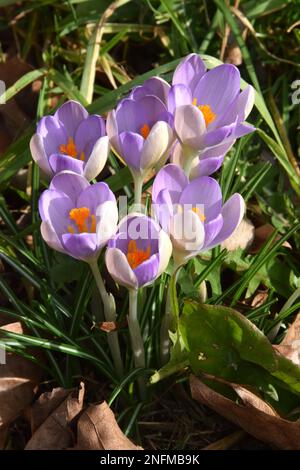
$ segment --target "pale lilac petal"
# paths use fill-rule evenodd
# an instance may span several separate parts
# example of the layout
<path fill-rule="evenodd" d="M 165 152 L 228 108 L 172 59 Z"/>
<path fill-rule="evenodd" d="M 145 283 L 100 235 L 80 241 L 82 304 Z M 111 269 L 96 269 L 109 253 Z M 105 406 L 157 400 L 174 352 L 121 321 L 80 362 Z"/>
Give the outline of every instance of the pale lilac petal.
<path fill-rule="evenodd" d="M 61 242 L 50 221 L 46 220 L 43 220 L 40 227 L 41 233 L 41 234 L 45 242 L 53 249 L 60 252 L 65 253 L 65 250 L 62 245 Z"/>
<path fill-rule="evenodd" d="M 176 84 L 178 85 L 173 85 L 170 89 L 168 97 L 168 109 L 170 113 L 174 113 L 176 108 L 183 105 L 188 105 L 192 104 L 192 99 L 193 101 L 192 95 L 190 89 L 186 86 L 182 84 Z"/>
<path fill-rule="evenodd" d="M 95 215 L 98 207 L 105 202 L 108 201 L 117 202 L 114 195 L 107 184 L 103 182 L 98 182 L 98 183 L 91 185 L 87 187 L 82 191 L 77 199 L 76 203 L 76 207 L 86 207 L 90 209 L 91 213 Z"/>
<path fill-rule="evenodd" d="M 110 143 L 116 153 L 120 155 L 120 153 L 119 136 L 118 138 L 119 133 L 117 121 L 116 116 L 116 112 L 117 111 L 113 110 L 108 113 L 106 124 L 106 129 L 108 137 L 109 137 Z"/>
<path fill-rule="evenodd" d="M 144 138 L 140 135 L 136 133 L 126 131 L 128 132 L 122 132 L 119 137 L 120 149 L 120 153 L 123 159 L 124 159 L 128 166 L 140 172 L 141 166 L 141 154 L 144 144 Z"/>
<path fill-rule="evenodd" d="M 54 174 L 58 173 L 62 171 L 67 170 L 80 174 L 83 174 L 83 170 L 84 162 L 82 161 L 67 155 L 61 154 L 57 153 L 59 154 L 52 154 L 49 158 L 49 163 L 52 170 Z"/>
<path fill-rule="evenodd" d="M 237 138 L 244 136 L 255 131 L 256 129 L 255 127 L 249 124 L 243 123 L 238 123 L 235 128 L 234 131 L 234 137 Z"/>
<path fill-rule="evenodd" d="M 161 190 L 166 189 L 170 194 L 173 204 L 179 203 L 180 196 L 183 190 L 188 184 L 188 179 L 185 173 L 181 168 L 174 164 L 168 164 L 159 171 L 154 180 L 152 190 L 152 201 L 156 202 L 157 197 Z"/>
<path fill-rule="evenodd" d="M 136 268 L 133 270 L 138 282 L 138 287 L 142 287 L 146 284 L 151 283 L 156 277 L 158 273 L 159 263 L 159 256 L 158 254 L 154 254 L 147 260 L 142 263 Z"/>
<path fill-rule="evenodd" d="M 170 220 L 173 215 L 173 206 L 174 204 L 171 198 L 170 192 L 166 189 L 162 189 L 158 194 L 155 201 L 152 205 L 156 218 L 159 221 L 161 228 L 167 232 L 169 231 L 169 226 Z"/>
<path fill-rule="evenodd" d="M 51 182 L 49 187 L 51 190 L 55 190 L 60 191 L 66 194 L 72 201 L 75 204 L 80 194 L 85 188 L 89 187 L 88 181 L 81 175 L 68 171 L 64 171 L 56 175 L 55 175 Z"/>
<path fill-rule="evenodd" d="M 126 287 L 136 289 L 138 288 L 138 283 L 137 278 L 133 271 L 130 267 L 126 257 L 122 251 L 117 248 L 108 248 L 106 254 L 105 259 L 107 268 L 110 274 L 117 283 Z"/>
<path fill-rule="evenodd" d="M 207 222 L 216 218 L 220 214 L 222 207 L 222 196 L 221 189 L 219 185 L 216 180 L 210 177 L 204 176 L 193 180 L 189 183 L 183 191 L 179 200 L 180 204 L 185 205 L 189 205 L 191 209 L 198 206 L 200 211 L 203 212 Z"/>
<path fill-rule="evenodd" d="M 67 136 L 74 138 L 75 132 L 77 128 L 82 121 L 88 117 L 88 113 L 84 107 L 78 102 L 70 100 L 62 105 L 55 113 L 54 117 L 58 122 L 62 124 L 66 132 Z"/>
<path fill-rule="evenodd" d="M 223 115 L 224 111 L 230 106 L 239 93 L 240 89 L 240 74 L 238 69 L 234 65 L 228 64 L 222 64 L 208 71 L 201 79 L 198 85 L 196 86 L 194 94 L 197 99 L 197 105 L 209 105 L 214 113 L 218 116 Z"/>
<path fill-rule="evenodd" d="M 199 161 L 192 169 L 190 175 L 190 179 L 194 179 L 203 176 L 209 176 L 217 171 L 222 165 L 225 155 L 221 155 L 223 156 L 213 158 L 199 159 Z"/>
<path fill-rule="evenodd" d="M 221 212 L 223 219 L 223 226 L 219 233 L 213 241 L 207 246 L 205 246 L 205 250 L 212 248 L 220 244 L 224 241 L 231 236 L 240 223 L 243 217 L 245 210 L 245 204 L 243 199 L 241 195 L 236 193 L 230 197 L 230 198 L 224 205 Z"/>
<path fill-rule="evenodd" d="M 68 140 L 68 137 L 65 131 L 63 126 L 52 116 L 44 116 L 39 122 L 37 126 L 37 133 L 42 137 L 45 151 L 49 158 L 51 154 L 59 152 L 59 148 L 62 144 L 66 144 Z"/>
<path fill-rule="evenodd" d="M 61 234 L 68 231 L 68 225 L 70 224 L 69 215 L 70 211 L 74 206 L 72 202 L 69 197 L 65 194 L 58 190 L 49 189 L 44 191 L 40 197 L 39 202 L 39 211 L 42 221 L 49 221 L 54 230 L 60 239 Z"/>
<path fill-rule="evenodd" d="M 96 229 L 97 237 L 97 245 L 100 247 L 104 246 L 117 232 L 118 218 L 118 209 L 115 198 L 112 200 L 108 200 L 102 203 L 96 210 L 96 217 L 97 225 Z"/>
<path fill-rule="evenodd" d="M 213 241 L 219 233 L 223 226 L 223 217 L 220 213 L 216 218 L 208 222 L 205 222 L 204 226 L 205 230 L 205 235 L 204 246 L 209 246 Z"/>
<path fill-rule="evenodd" d="M 118 132 L 121 133 L 125 131 L 135 132 L 136 133 L 141 134 L 141 130 L 146 123 L 151 128 L 157 121 L 162 120 L 167 117 L 167 110 L 161 100 L 153 96 L 146 96 L 137 101 L 130 99 L 125 99 L 121 101 L 116 110 L 116 118 L 118 125 Z"/>
<path fill-rule="evenodd" d="M 100 116 L 96 115 L 91 115 L 87 117 L 87 118 L 80 122 L 75 132 L 74 141 L 79 154 L 83 151 L 86 159 L 90 156 L 87 152 L 87 147 L 90 142 L 94 145 L 99 138 L 104 136 L 106 132 L 104 119 Z"/>
<path fill-rule="evenodd" d="M 99 175 L 106 164 L 110 149 L 108 136 L 103 136 L 98 139 L 94 145 L 87 161 L 84 168 L 84 175 L 87 180 L 90 181 L 95 178 Z"/>
<path fill-rule="evenodd" d="M 73 257 L 78 259 L 85 260 L 95 257 L 98 253 L 97 239 L 96 234 L 92 233 L 84 233 L 76 234 L 66 233 L 62 235 L 62 244 L 66 251 Z"/>
<path fill-rule="evenodd" d="M 229 108 L 225 109 L 222 115 L 218 116 L 212 124 L 211 128 L 227 125 L 236 122 L 242 122 L 246 120 L 252 109 L 254 104 L 255 98 L 255 93 L 254 88 L 249 84 L 235 99 Z"/>
<path fill-rule="evenodd" d="M 165 272 L 169 263 L 172 253 L 172 244 L 170 239 L 166 232 L 164 230 L 160 230 L 159 237 L 159 264 L 157 276 L 158 277 L 164 272 Z"/>
<path fill-rule="evenodd" d="M 175 111 L 174 124 L 175 130 L 180 141 L 185 145 L 193 149 L 197 150 L 203 148 L 204 138 L 206 131 L 206 126 L 204 118 L 202 113 L 196 106 L 190 105 L 179 106 Z"/>
<path fill-rule="evenodd" d="M 129 97 L 135 100 L 138 100 L 145 96 L 149 95 L 153 95 L 160 99 L 166 105 L 170 86 L 165 80 L 159 77 L 151 77 L 144 82 L 142 86 L 138 86 L 133 89 Z"/>
<path fill-rule="evenodd" d="M 42 137 L 38 134 L 37 133 L 32 136 L 32 137 L 30 141 L 30 148 L 32 156 L 33 159 L 42 170 L 47 174 L 51 176 L 52 175 L 52 171 L 48 161 L 48 158 L 45 151 Z"/>
<path fill-rule="evenodd" d="M 193 53 L 189 55 L 182 61 L 180 63 L 177 67 L 174 72 L 172 83 L 173 85 L 178 84 L 183 84 L 190 88 L 191 92 L 193 93 L 197 84 L 203 75 L 205 74 L 206 68 L 204 63 L 198 54 Z"/>
<path fill-rule="evenodd" d="M 221 144 L 232 144 L 232 143 L 236 138 L 235 133 L 236 127 L 236 123 L 234 123 L 227 126 L 222 127 L 214 130 L 212 130 L 206 133 L 204 140 L 205 147 L 212 147 L 217 146 Z"/>

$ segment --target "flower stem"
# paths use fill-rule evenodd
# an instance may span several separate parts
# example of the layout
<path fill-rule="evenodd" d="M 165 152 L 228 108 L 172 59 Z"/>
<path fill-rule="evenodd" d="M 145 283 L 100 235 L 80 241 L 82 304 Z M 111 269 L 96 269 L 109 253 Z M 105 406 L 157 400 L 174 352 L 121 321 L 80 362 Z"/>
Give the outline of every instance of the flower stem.
<path fill-rule="evenodd" d="M 135 205 L 141 205 L 142 194 L 143 182 L 143 177 L 139 176 L 135 176 L 134 179 L 134 201 Z"/>
<path fill-rule="evenodd" d="M 98 289 L 103 303 L 105 320 L 108 322 L 115 322 L 116 318 L 116 310 L 114 298 L 112 295 L 107 292 L 100 272 L 98 266 L 97 260 L 93 260 L 89 262 L 89 264 L 91 269 Z M 108 342 L 113 359 L 114 364 L 118 375 L 120 377 L 122 376 L 124 371 L 118 338 L 118 334 L 116 330 L 111 332 L 107 333 Z"/>
<path fill-rule="evenodd" d="M 172 291 L 171 287 L 174 282 L 176 286 L 177 276 L 179 271 L 178 266 L 174 266 L 169 285 L 167 291 L 166 303 L 165 314 L 162 322 L 160 334 L 160 354 L 161 364 L 164 365 L 168 362 L 170 354 L 170 345 L 169 330 L 171 330 L 174 317 L 174 313 L 172 307 L 172 298 L 171 300 Z"/>
<path fill-rule="evenodd" d="M 129 289 L 129 310 L 128 323 L 130 335 L 134 358 L 135 368 L 145 368 L 145 356 L 143 340 L 137 315 L 137 305 L 138 291 L 134 289 Z M 143 401 L 146 396 L 146 386 L 144 378 L 140 377 L 138 380 L 141 398 Z"/>

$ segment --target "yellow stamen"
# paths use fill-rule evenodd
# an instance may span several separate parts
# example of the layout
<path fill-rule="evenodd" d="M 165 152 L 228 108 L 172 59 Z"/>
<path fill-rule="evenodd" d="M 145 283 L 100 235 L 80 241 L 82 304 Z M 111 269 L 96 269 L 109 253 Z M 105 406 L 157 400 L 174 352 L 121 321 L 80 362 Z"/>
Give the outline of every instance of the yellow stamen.
<path fill-rule="evenodd" d="M 96 220 L 95 215 L 91 215 L 89 209 L 85 207 L 80 208 L 75 208 L 70 211 L 69 216 L 70 220 L 72 220 L 76 226 L 78 233 L 96 233 Z M 67 230 L 71 233 L 75 233 L 74 227 L 70 225 Z"/>
<path fill-rule="evenodd" d="M 143 137 L 145 139 L 147 138 L 150 132 L 150 128 L 148 124 L 145 123 L 141 129 L 140 128 L 140 133 Z"/>
<path fill-rule="evenodd" d="M 59 152 L 66 155 L 70 156 L 74 158 L 77 158 L 78 154 L 78 151 L 76 146 L 72 137 L 69 137 L 68 139 L 68 143 L 66 144 L 61 144 L 59 147 Z M 84 152 L 81 152 L 80 156 L 80 160 L 84 161 L 85 157 Z"/>
<path fill-rule="evenodd" d="M 150 258 L 151 251 L 150 244 L 145 251 L 143 250 L 139 250 L 137 246 L 136 240 L 130 240 L 128 247 L 127 259 L 131 268 L 134 269 L 136 268 L 142 263 Z"/>
<path fill-rule="evenodd" d="M 193 206 L 192 211 L 197 214 L 201 221 L 202 222 L 204 223 L 206 219 L 206 216 L 202 213 L 200 209 L 196 207 L 194 207 Z"/>
<path fill-rule="evenodd" d="M 211 105 L 197 105 L 197 98 L 194 98 L 192 103 L 193 105 L 198 107 L 198 108 L 202 113 L 205 121 L 206 127 L 214 121 L 216 117 L 216 113 L 213 112 L 210 106 Z"/>

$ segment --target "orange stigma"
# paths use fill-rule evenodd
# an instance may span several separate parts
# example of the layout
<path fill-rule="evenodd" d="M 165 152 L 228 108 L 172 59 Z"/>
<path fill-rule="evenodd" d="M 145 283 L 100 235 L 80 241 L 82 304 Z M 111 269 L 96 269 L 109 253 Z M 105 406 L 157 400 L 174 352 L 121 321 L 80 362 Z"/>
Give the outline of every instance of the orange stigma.
<path fill-rule="evenodd" d="M 77 148 L 72 137 L 69 137 L 68 139 L 68 143 L 66 144 L 61 144 L 59 147 L 59 152 L 66 155 L 70 156 L 74 158 L 77 158 L 78 154 Z M 84 161 L 85 157 L 84 152 L 81 152 L 80 156 L 80 160 Z"/>
<path fill-rule="evenodd" d="M 146 250 L 138 250 L 136 240 L 130 240 L 128 247 L 127 259 L 131 268 L 134 269 L 136 268 L 142 263 L 150 258 L 151 250 L 151 249 L 149 245 Z"/>
<path fill-rule="evenodd" d="M 150 128 L 148 124 L 145 123 L 141 129 L 140 128 L 140 133 L 145 140 L 148 136 L 150 132 Z"/>
<path fill-rule="evenodd" d="M 76 226 L 78 233 L 96 233 L 96 220 L 95 215 L 91 215 L 89 209 L 85 207 L 80 208 L 75 208 L 70 211 L 69 216 L 70 220 L 73 221 Z M 70 233 L 76 233 L 74 226 L 70 225 L 68 229 Z"/>
<path fill-rule="evenodd" d="M 204 223 L 206 219 L 205 215 L 203 214 L 199 208 L 195 207 L 193 207 L 192 210 L 197 215 L 201 221 L 202 222 Z"/>
<path fill-rule="evenodd" d="M 197 105 L 197 98 L 194 98 L 192 103 L 193 105 L 198 107 L 198 108 L 202 113 L 205 121 L 206 127 L 214 121 L 216 117 L 216 113 L 214 113 L 211 109 L 210 105 Z"/>

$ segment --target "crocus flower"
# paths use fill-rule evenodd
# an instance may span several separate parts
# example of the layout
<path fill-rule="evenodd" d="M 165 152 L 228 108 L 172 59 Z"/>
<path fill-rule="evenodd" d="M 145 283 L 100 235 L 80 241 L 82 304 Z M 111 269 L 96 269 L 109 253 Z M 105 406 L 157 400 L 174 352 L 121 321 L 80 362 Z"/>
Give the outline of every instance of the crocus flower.
<path fill-rule="evenodd" d="M 106 265 L 111 275 L 117 283 L 131 289 L 136 289 L 151 283 L 164 272 L 167 267 L 172 251 L 172 245 L 168 236 L 153 219 L 141 214 L 136 213 L 128 216 L 121 221 L 117 234 L 109 242 L 106 254 Z"/>
<path fill-rule="evenodd" d="M 165 80 L 157 76 L 154 76 L 144 81 L 142 85 L 134 87 L 129 96 L 129 98 L 136 100 L 140 99 L 146 96 L 154 96 L 158 98 L 167 106 L 168 101 L 168 97 L 170 86 Z"/>
<path fill-rule="evenodd" d="M 230 64 L 222 64 L 206 72 L 205 66 L 199 55 L 192 54 L 182 61 L 174 72 L 173 83 L 168 96 L 168 110 L 174 114 L 174 127 L 181 146 L 182 156 L 177 156 L 177 160 L 185 159 L 185 168 L 189 167 L 193 158 L 198 157 L 202 160 L 209 158 L 220 158 L 211 163 L 212 169 L 215 164 L 215 170 L 221 163 L 226 153 L 238 138 L 254 131 L 254 127 L 244 122 L 253 107 L 254 101 L 254 89 L 249 85 L 240 93 L 240 74 L 237 68 Z"/>
<path fill-rule="evenodd" d="M 107 123 L 107 132 L 112 146 L 116 153 L 125 160 L 134 177 L 138 177 L 143 178 L 149 170 L 161 161 L 165 157 L 166 159 L 174 140 L 172 126 L 172 117 L 161 100 L 151 95 L 139 96 L 138 89 L 132 96 L 121 101 L 115 110 L 111 111 L 108 116 Z"/>
<path fill-rule="evenodd" d="M 33 136 L 30 143 L 30 147 L 32 156 L 35 161 L 44 172 L 51 176 L 63 170 L 69 170 L 84 175 L 86 179 L 90 181 L 100 173 L 104 166 L 107 160 L 109 149 L 109 141 L 106 133 L 105 122 L 101 116 L 95 115 L 89 115 L 85 108 L 79 103 L 74 101 L 69 101 L 59 107 L 53 116 L 46 116 L 41 119 L 37 126 L 37 131 Z"/>
<path fill-rule="evenodd" d="M 81 175 L 66 170 L 54 176 L 48 189 L 43 192 L 39 201 L 39 210 L 42 221 L 41 232 L 44 239 L 51 248 L 69 255 L 75 258 L 87 261 L 97 258 L 100 251 L 117 230 L 118 213 L 115 196 L 106 183 L 102 182 L 92 185 Z"/>
<path fill-rule="evenodd" d="M 174 164 L 169 164 L 160 170 L 154 181 L 152 191 L 153 207 L 161 225 L 170 235 L 173 246 L 173 254 L 176 265 L 180 265 L 184 263 L 190 258 L 200 253 L 208 250 L 222 243 L 231 235 L 240 223 L 244 213 L 244 201 L 240 194 L 236 193 L 230 197 L 226 203 L 222 205 L 222 195 L 220 187 L 216 180 L 208 176 L 199 177 L 190 182 L 182 169 Z"/>

